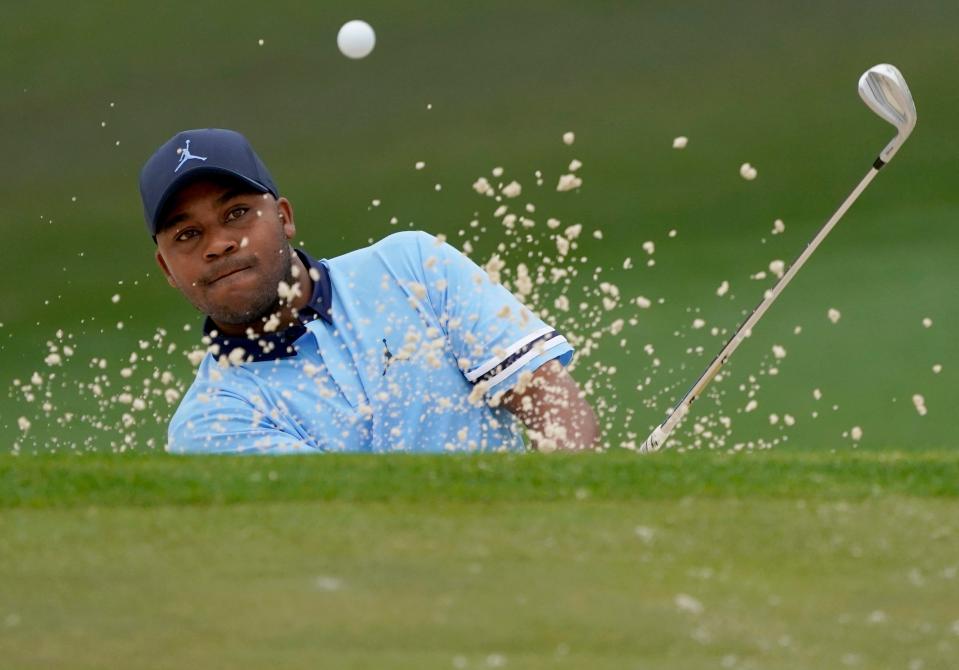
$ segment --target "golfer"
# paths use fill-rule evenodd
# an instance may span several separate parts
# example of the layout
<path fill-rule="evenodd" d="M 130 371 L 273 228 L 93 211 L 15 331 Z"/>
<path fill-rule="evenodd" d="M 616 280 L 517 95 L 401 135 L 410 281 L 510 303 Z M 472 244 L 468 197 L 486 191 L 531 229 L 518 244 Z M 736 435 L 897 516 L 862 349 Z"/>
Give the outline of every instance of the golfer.
<path fill-rule="evenodd" d="M 332 259 L 318 260 L 291 244 L 297 231 L 293 207 L 279 192 L 266 167 L 243 136 L 232 130 L 201 129 L 181 132 L 160 147 L 141 169 L 140 188 L 148 230 L 156 243 L 156 260 L 169 283 L 206 317 L 203 330 L 207 352 L 170 423 L 167 450 L 176 453 L 249 453 L 511 451 L 525 449 L 515 417 L 525 424 L 533 448 L 543 450 L 595 447 L 598 433 L 595 415 L 565 368 L 574 352 L 565 338 L 540 319 L 473 262 L 440 239 L 421 232 L 400 232 L 367 247 Z"/>

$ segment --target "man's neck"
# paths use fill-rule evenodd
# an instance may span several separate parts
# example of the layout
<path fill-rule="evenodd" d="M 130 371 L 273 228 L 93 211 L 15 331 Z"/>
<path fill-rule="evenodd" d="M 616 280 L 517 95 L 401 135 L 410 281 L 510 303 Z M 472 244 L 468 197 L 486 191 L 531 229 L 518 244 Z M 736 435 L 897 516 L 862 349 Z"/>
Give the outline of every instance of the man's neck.
<path fill-rule="evenodd" d="M 293 252 L 293 265 L 299 272 L 294 272 L 299 288 L 298 294 L 291 305 L 284 302 L 279 312 L 273 314 L 279 321 L 278 326 L 271 316 L 267 322 L 260 320 L 245 324 L 221 324 L 213 320 L 216 327 L 221 335 L 234 336 L 246 336 L 248 330 L 252 330 L 257 336 L 266 332 L 266 325 L 271 325 L 270 332 L 277 332 L 301 324 L 296 313 L 309 304 L 314 290 L 313 281 L 309 275 L 309 271 L 298 254 Z"/>

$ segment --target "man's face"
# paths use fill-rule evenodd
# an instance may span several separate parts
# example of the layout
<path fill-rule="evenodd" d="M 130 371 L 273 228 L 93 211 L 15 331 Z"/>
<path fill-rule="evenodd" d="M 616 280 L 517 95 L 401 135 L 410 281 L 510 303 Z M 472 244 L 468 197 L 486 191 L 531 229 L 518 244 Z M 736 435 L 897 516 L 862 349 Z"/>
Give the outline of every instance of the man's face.
<path fill-rule="evenodd" d="M 213 178 L 194 181 L 180 190 L 165 210 L 157 237 L 156 259 L 171 286 L 178 289 L 198 310 L 212 318 L 216 323 L 240 325 L 255 323 L 279 310 L 278 284 L 281 280 L 293 284 L 290 240 L 295 236 L 295 227 L 290 203 L 284 198 L 274 199 L 272 195 L 255 192 L 240 181 Z"/>

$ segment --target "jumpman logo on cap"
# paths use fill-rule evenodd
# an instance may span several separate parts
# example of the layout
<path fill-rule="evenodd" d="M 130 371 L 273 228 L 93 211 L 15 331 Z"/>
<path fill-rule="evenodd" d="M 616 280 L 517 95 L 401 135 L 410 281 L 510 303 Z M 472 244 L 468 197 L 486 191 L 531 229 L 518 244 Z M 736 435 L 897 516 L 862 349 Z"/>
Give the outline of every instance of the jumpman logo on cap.
<path fill-rule="evenodd" d="M 191 159 L 195 159 L 203 161 L 207 161 L 207 157 L 204 157 L 192 154 L 189 149 L 190 144 L 190 140 L 187 139 L 185 148 L 178 148 L 177 151 L 180 157 L 179 162 L 173 172 L 177 172 L 184 164 L 186 162 Z"/>

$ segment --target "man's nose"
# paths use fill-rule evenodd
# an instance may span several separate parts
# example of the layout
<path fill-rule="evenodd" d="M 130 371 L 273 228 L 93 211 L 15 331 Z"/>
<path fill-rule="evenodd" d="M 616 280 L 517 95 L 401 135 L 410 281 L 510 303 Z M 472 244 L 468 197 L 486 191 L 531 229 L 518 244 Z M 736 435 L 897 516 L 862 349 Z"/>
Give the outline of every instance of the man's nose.
<path fill-rule="evenodd" d="M 219 230 L 210 234 L 204 255 L 207 260 L 221 256 L 230 254 L 236 251 L 240 245 L 238 240 L 233 232 L 226 230 Z"/>

